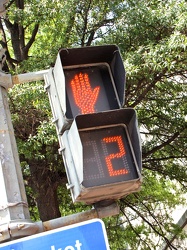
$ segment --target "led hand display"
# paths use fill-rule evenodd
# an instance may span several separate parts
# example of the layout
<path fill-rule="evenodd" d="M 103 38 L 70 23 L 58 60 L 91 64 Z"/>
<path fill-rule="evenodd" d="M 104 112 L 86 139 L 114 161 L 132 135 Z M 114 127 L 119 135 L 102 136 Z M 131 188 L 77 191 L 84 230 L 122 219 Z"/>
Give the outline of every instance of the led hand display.
<path fill-rule="evenodd" d="M 91 87 L 90 81 L 88 75 L 89 74 L 84 73 L 86 74 L 78 73 L 80 74 L 76 74 L 71 82 L 71 85 L 74 98 L 76 105 L 80 108 L 81 112 L 81 114 L 93 113 L 95 112 L 94 107 L 97 100 L 99 94 L 100 88 L 99 86 L 94 88 L 93 90 Z"/>

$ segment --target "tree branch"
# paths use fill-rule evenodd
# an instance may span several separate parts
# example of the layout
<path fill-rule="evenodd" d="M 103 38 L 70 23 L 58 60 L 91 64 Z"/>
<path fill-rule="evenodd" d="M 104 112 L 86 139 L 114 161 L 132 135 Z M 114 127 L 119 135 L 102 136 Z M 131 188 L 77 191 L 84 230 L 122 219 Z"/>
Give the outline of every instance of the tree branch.
<path fill-rule="evenodd" d="M 6 59 L 9 64 L 7 67 L 7 71 L 9 71 L 8 66 L 13 69 L 15 68 L 14 62 L 15 63 L 17 64 L 18 63 L 17 60 L 16 60 L 12 58 L 11 58 L 8 48 L 7 43 L 6 36 L 2 22 L 2 18 L 0 18 L 0 29 L 2 36 L 2 41 L 1 39 L 0 43 L 2 46 L 6 51 Z"/>
<path fill-rule="evenodd" d="M 123 204 L 124 203 L 129 207 L 135 212 L 139 215 L 139 217 L 149 225 L 149 227 L 153 229 L 153 231 L 162 237 L 163 237 L 166 242 L 167 242 L 168 246 L 172 246 L 172 249 L 176 249 L 176 250 L 178 249 L 174 247 L 166 237 L 165 238 L 163 231 L 162 234 L 154 227 L 152 223 L 147 220 L 144 215 L 141 214 L 134 206 L 127 202 L 128 201 L 123 200 Z M 148 212 L 153 218 L 154 220 L 154 216 L 152 216 L 152 212 L 151 214 L 149 210 L 147 210 Z M 156 219 L 156 221 L 159 226 L 160 228 L 160 226 L 157 221 Z"/>
<path fill-rule="evenodd" d="M 24 9 L 24 0 L 15 0 L 16 6 L 16 7 L 20 9 Z"/>
<path fill-rule="evenodd" d="M 83 21 L 84 19 L 83 34 L 81 40 L 81 46 L 83 47 L 84 46 L 84 42 L 87 28 L 88 22 L 88 15 L 92 1 L 93 0 L 90 0 L 86 9 L 84 16 L 82 14 Z"/>
<path fill-rule="evenodd" d="M 180 133 L 177 131 L 177 132 L 172 135 L 174 136 L 171 136 L 168 140 L 161 144 L 153 148 L 149 152 L 145 153 L 143 153 L 142 157 L 143 159 L 147 157 L 152 154 L 161 149 L 172 142 L 173 141 L 178 137 Z"/>
<path fill-rule="evenodd" d="M 149 249 L 151 249 L 145 240 L 142 239 L 140 234 L 136 231 L 129 219 L 128 216 L 127 216 L 122 208 L 120 208 L 121 211 L 126 218 L 130 226 L 133 231 L 140 239 L 142 241 L 146 244 Z"/>
<path fill-rule="evenodd" d="M 28 52 L 30 48 L 34 42 L 39 28 L 39 24 L 36 24 L 32 32 L 32 34 L 30 39 L 27 44 L 24 48 L 24 51 L 28 53 Z"/>

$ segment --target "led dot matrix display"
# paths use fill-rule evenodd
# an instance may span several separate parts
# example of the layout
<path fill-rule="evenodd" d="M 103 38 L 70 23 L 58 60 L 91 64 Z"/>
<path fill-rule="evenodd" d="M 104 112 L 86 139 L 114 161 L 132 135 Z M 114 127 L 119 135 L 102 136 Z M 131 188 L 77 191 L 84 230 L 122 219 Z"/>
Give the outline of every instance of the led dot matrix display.
<path fill-rule="evenodd" d="M 113 183 L 121 181 L 126 181 L 138 178 L 134 157 L 130 143 L 128 137 L 128 132 L 125 125 L 117 125 L 113 126 L 109 126 L 101 128 L 97 128 L 86 130 L 81 130 L 79 131 L 82 144 L 83 148 L 83 186 L 88 187 L 103 185 L 110 183 Z"/>

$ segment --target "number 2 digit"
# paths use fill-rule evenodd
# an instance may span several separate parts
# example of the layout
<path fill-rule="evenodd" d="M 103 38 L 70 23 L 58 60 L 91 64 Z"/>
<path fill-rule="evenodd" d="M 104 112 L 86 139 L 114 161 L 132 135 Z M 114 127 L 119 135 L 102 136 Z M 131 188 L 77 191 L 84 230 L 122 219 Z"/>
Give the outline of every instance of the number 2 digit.
<path fill-rule="evenodd" d="M 114 136 L 110 137 L 106 137 L 101 140 L 107 144 L 108 143 L 117 143 L 118 145 L 119 151 L 118 153 L 114 153 L 110 154 L 107 156 L 105 158 L 106 163 L 109 173 L 110 176 L 115 176 L 124 174 L 128 174 L 128 170 L 126 169 L 120 169 L 116 170 L 114 169 L 112 164 L 112 160 L 116 158 L 122 158 L 126 153 L 122 139 L 122 137 L 120 136 Z"/>

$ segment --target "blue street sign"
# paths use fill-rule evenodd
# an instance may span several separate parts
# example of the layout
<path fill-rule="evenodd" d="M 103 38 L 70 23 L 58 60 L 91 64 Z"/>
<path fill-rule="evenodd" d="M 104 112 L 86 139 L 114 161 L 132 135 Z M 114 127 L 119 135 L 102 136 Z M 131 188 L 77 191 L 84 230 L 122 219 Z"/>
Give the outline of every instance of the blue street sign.
<path fill-rule="evenodd" d="M 109 250 L 109 246 L 105 228 L 103 221 L 98 219 L 91 220 L 57 229 L 27 237 L 16 240 L 9 242 L 0 244 L 0 249 L 3 250 L 33 250 L 31 249 L 38 250 Z"/>

